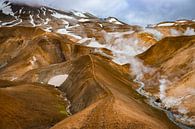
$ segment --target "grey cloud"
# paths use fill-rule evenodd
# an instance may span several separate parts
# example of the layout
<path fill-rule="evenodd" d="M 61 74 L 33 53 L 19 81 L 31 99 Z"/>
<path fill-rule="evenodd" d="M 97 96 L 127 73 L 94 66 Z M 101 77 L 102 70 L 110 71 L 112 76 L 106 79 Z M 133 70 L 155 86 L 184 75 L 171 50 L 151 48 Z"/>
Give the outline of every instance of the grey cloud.
<path fill-rule="evenodd" d="M 129 23 L 130 24 L 138 24 L 143 25 L 151 23 L 156 23 L 156 22 L 172 20 L 183 19 L 195 19 L 195 0 L 10 0 L 16 2 L 21 2 L 32 5 L 44 5 L 52 7 L 63 10 L 70 10 L 72 9 L 80 11 L 90 12 L 99 17 L 103 17 L 114 16 L 120 19 Z"/>

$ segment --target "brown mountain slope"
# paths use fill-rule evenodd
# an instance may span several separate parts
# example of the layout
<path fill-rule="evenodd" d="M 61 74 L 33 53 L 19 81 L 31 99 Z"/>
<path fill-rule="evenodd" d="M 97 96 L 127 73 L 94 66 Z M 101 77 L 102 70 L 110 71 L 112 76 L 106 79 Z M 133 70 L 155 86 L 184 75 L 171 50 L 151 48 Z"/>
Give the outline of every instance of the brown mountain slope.
<path fill-rule="evenodd" d="M 162 40 L 147 51 L 139 56 L 144 62 L 144 63 L 149 65 L 156 70 L 151 76 L 147 76 L 144 81 L 146 85 L 145 85 L 144 89 L 152 93 L 156 96 L 161 97 L 163 103 L 165 107 L 171 109 L 175 114 L 177 120 L 188 125 L 195 126 L 195 121 L 194 117 L 195 115 L 195 111 L 194 104 L 191 103 L 195 101 L 195 92 L 194 88 L 195 84 L 194 77 L 195 79 L 195 72 L 194 70 L 195 66 L 194 62 L 195 58 L 195 36 L 190 36 L 186 37 L 174 37 L 166 38 Z M 163 83 L 162 80 L 166 80 Z M 182 116 L 176 116 L 180 114 Z"/>
<path fill-rule="evenodd" d="M 65 108 L 66 103 L 65 102 L 61 96 L 59 91 L 51 87 L 45 86 L 38 84 L 37 84 L 16 83 L 12 82 L 0 81 L 1 86 L 0 91 L 0 129 L 45 129 L 50 127 L 64 118 L 67 117 L 66 106 Z"/>
<path fill-rule="evenodd" d="M 169 121 L 163 113 L 157 110 L 152 108 L 144 102 L 142 97 L 140 96 L 131 88 L 132 82 L 128 80 L 128 74 L 124 73 L 121 67 L 113 63 L 108 60 L 98 56 L 91 55 L 81 57 L 77 60 L 73 61 L 73 65 L 74 69 L 69 73 L 69 76 L 60 89 L 66 93 L 71 102 L 71 111 L 74 115 L 66 119 L 55 126 L 51 129 L 77 128 L 83 128 L 87 129 L 98 128 L 110 128 L 108 129 L 117 128 L 121 129 L 128 128 L 136 129 L 139 128 L 147 129 L 150 128 L 175 129 L 179 127 L 177 127 Z"/>
<path fill-rule="evenodd" d="M 81 128 L 115 128 L 159 128 L 166 129 L 179 128 L 171 122 L 164 113 L 153 108 L 144 102 L 144 98 L 138 95 L 131 87 L 136 87 L 132 80 L 132 78 L 129 74 L 129 70 L 112 62 L 112 59 L 103 57 L 96 53 L 97 48 L 92 48 L 77 44 L 69 36 L 45 32 L 35 28 L 25 27 L 13 27 L 11 28 L 2 28 L 1 34 L 4 39 L 0 45 L 5 46 L 1 49 L 3 54 L 12 56 L 0 56 L 6 63 L 0 68 L 0 79 L 9 80 L 13 81 L 10 85 L 18 84 L 21 81 L 26 83 L 33 83 L 31 82 L 47 84 L 51 78 L 60 75 L 67 74 L 68 77 L 59 89 L 66 94 L 71 103 L 70 111 L 73 115 L 56 125 L 54 128 L 74 128 L 72 127 Z M 26 89 L 21 89 L 19 97 L 27 97 L 22 94 Z M 110 52 L 105 49 L 99 49 L 106 52 L 112 55 Z M 39 91 L 34 91 L 33 94 L 39 94 Z M 28 84 L 25 88 L 31 88 Z M 48 113 L 54 109 L 48 109 Z M 46 94 L 49 92 L 40 91 Z M 12 47 L 13 43 L 17 46 Z M 29 35 L 21 35 L 24 33 Z M 42 127 L 37 125 L 37 128 Z M 13 35 L 10 37 L 7 35 Z M 37 102 L 39 106 L 39 101 L 37 101 Z M 49 104 L 46 101 L 45 104 Z"/>
<path fill-rule="evenodd" d="M 178 37 L 168 37 L 163 39 L 150 48 L 145 52 L 137 56 L 141 59 L 145 61 L 143 62 L 148 65 L 158 66 L 165 62 L 166 61 L 170 58 L 173 57 L 178 50 L 183 48 L 188 47 L 194 44 L 195 36 L 182 36 Z"/>
<path fill-rule="evenodd" d="M 36 28 L 18 27 L 15 27 L 11 28 L 6 28 L 5 32 L 5 28 L 1 28 L 0 31 L 1 36 L 5 38 L 1 39 L 0 50 L 1 55 L 0 56 L 1 61 L 0 64 L 1 79 L 11 80 L 16 79 L 22 76 L 22 75 L 30 70 L 45 66 L 47 66 L 51 64 L 59 63 L 67 60 L 70 58 L 71 48 L 71 44 L 73 44 L 73 42 L 66 37 L 53 33 L 46 33 Z M 29 34 L 27 35 L 22 35 L 22 33 Z M 5 35 L 10 35 L 9 37 Z"/>

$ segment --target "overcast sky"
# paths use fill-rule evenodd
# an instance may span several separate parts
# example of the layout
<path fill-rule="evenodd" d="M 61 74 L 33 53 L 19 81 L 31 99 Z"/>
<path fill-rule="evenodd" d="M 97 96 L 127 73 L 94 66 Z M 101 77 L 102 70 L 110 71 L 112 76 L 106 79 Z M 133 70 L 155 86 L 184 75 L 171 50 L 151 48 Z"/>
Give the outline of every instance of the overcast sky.
<path fill-rule="evenodd" d="M 195 0 L 10 0 L 12 1 L 27 2 L 25 3 L 36 5 L 41 5 L 39 4 L 45 5 L 59 9 L 64 10 L 69 10 L 73 9 L 75 10 L 89 12 L 97 16 L 102 18 L 110 16 L 118 17 L 117 18 L 130 24 L 147 25 L 145 24 L 156 23 L 162 21 L 167 21 L 181 19 L 195 19 Z"/>

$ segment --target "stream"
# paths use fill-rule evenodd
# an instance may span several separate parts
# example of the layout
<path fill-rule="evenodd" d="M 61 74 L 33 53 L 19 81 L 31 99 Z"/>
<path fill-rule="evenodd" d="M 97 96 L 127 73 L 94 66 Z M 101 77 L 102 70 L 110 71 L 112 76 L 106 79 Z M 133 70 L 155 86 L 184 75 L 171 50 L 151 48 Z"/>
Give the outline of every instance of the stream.
<path fill-rule="evenodd" d="M 182 129 L 195 129 L 192 127 L 190 127 L 176 121 L 175 120 L 174 114 L 170 111 L 166 109 L 161 106 L 160 107 L 160 103 L 157 103 L 155 97 L 148 93 L 144 90 L 145 84 L 141 81 L 138 79 L 134 79 L 134 82 L 138 84 L 139 84 L 140 87 L 136 90 L 139 94 L 147 98 L 147 101 L 149 105 L 157 109 L 165 112 L 167 116 L 171 121 Z"/>

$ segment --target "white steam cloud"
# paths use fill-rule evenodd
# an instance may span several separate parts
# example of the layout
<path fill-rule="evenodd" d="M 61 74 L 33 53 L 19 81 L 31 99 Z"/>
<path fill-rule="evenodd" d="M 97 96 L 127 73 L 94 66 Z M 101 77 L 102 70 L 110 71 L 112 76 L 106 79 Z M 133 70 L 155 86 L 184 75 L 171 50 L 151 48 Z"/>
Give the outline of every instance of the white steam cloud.
<path fill-rule="evenodd" d="M 159 80 L 160 84 L 159 86 L 160 88 L 160 99 L 162 100 L 166 98 L 166 92 L 167 86 L 169 82 L 167 79 L 161 79 Z"/>
<path fill-rule="evenodd" d="M 195 35 L 195 31 L 194 28 L 192 28 L 188 27 L 186 31 L 185 30 L 184 35 L 190 36 Z"/>

